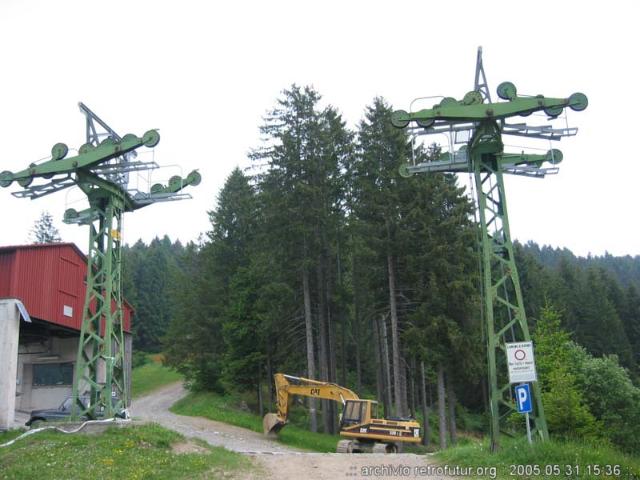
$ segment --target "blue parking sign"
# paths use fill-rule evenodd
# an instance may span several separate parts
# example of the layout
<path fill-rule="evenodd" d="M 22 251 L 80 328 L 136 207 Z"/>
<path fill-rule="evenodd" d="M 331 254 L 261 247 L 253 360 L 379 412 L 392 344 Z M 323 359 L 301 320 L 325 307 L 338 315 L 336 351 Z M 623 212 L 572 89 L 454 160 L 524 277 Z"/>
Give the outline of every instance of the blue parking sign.
<path fill-rule="evenodd" d="M 517 411 L 520 413 L 528 413 L 532 412 L 532 402 L 529 384 L 522 384 L 515 387 L 515 392 Z"/>

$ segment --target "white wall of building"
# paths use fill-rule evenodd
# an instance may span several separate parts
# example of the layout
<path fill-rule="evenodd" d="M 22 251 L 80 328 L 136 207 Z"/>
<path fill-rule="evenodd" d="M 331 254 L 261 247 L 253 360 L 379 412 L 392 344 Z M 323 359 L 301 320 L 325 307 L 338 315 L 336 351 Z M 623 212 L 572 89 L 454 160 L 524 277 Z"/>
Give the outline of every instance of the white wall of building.
<path fill-rule="evenodd" d="M 35 364 L 49 364 L 72 363 L 74 367 L 74 376 L 79 336 L 63 338 L 53 336 L 42 342 L 20 345 L 18 355 L 17 380 L 17 395 L 16 408 L 21 411 L 28 412 L 35 409 L 54 408 L 60 405 L 66 397 L 72 395 L 72 385 L 48 386 L 38 386 L 33 384 L 33 370 Z M 130 346 L 125 351 L 125 364 L 129 367 L 125 370 L 130 373 L 131 357 L 131 335 L 125 333 L 125 345 Z M 98 369 L 98 382 L 104 382 L 105 376 L 105 363 L 99 360 Z M 81 386 L 81 394 L 85 389 Z"/>
<path fill-rule="evenodd" d="M 4 430 L 8 429 L 13 425 L 15 409 L 18 347 L 20 323 L 20 316 L 15 299 L 0 299 L 0 411 L 0 430 Z"/>
<path fill-rule="evenodd" d="M 28 412 L 34 409 L 53 408 L 61 404 L 64 399 L 72 394 L 72 385 L 38 386 L 33 384 L 33 364 L 51 364 L 70 363 L 75 364 L 79 337 L 64 338 L 51 337 L 42 342 L 20 345 L 18 353 L 18 369 L 17 390 L 18 396 L 17 409 Z"/>

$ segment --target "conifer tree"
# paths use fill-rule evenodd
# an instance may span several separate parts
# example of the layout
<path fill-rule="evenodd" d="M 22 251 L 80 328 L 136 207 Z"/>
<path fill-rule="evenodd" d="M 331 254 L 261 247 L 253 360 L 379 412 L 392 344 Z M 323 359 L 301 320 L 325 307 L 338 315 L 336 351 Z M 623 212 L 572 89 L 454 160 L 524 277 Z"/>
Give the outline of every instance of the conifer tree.
<path fill-rule="evenodd" d="M 35 222 L 30 234 L 30 240 L 34 243 L 57 243 L 62 241 L 58 229 L 55 227 L 52 215 L 47 211 L 43 211 L 39 219 Z"/>

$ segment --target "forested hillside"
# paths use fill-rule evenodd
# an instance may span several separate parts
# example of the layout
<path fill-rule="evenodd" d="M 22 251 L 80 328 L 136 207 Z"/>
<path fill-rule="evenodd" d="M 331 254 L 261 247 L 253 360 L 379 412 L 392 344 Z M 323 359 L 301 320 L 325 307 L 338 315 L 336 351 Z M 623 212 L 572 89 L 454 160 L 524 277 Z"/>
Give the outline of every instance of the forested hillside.
<path fill-rule="evenodd" d="M 535 322 L 546 303 L 552 303 L 561 313 L 563 326 L 577 343 L 583 346 L 593 355 L 616 354 L 622 365 L 626 367 L 637 377 L 640 364 L 640 296 L 634 281 L 624 282 L 634 276 L 620 276 L 618 267 L 623 265 L 626 272 L 640 271 L 640 258 L 623 257 L 617 259 L 611 256 L 582 258 L 576 257 L 569 251 L 546 247 L 540 248 L 537 244 L 530 242 L 524 246 L 517 244 L 516 251 L 526 308 L 531 323 Z"/>
<path fill-rule="evenodd" d="M 485 412 L 485 358 L 480 319 L 478 264 L 473 206 L 452 175 L 437 174 L 400 178 L 397 168 L 413 156 L 423 160 L 438 153 L 438 147 L 412 149 L 405 132 L 391 127 L 391 107 L 381 98 L 374 99 L 354 132 L 348 129 L 336 107 L 321 107 L 318 91 L 293 86 L 283 94 L 260 128 L 264 141 L 251 152 L 252 169 L 232 171 L 208 214 L 212 225 L 198 243 L 172 244 L 167 237 L 125 248 L 125 295 L 135 308 L 135 346 L 145 350 L 164 350 L 168 363 L 183 373 L 195 389 L 254 392 L 260 414 L 271 408 L 272 374 L 278 371 L 336 382 L 381 401 L 387 414 L 415 414 L 427 407 L 439 410 L 440 433 L 448 431 L 455 442 L 456 414 Z M 638 449 L 620 418 L 640 418 L 640 391 L 629 378 L 638 378 L 640 359 L 640 258 L 576 257 L 569 251 L 516 243 L 516 255 L 529 321 L 550 361 L 540 366 L 552 432 L 567 435 L 588 432 L 630 449 Z M 331 401 L 307 409 L 310 429 L 334 433 L 337 416 Z M 625 392 L 624 406 L 607 406 L 595 396 L 608 378 Z M 560 392 L 576 392 L 571 403 L 560 401 Z"/>
<path fill-rule="evenodd" d="M 133 342 L 135 350 L 150 352 L 159 352 L 163 348 L 162 339 L 166 332 L 176 306 L 172 280 L 173 276 L 182 263 L 185 250 L 179 242 L 172 243 L 166 234 L 162 239 L 156 238 L 148 245 L 139 240 L 132 246 L 126 245 L 123 249 L 123 292 L 125 299 L 135 308 L 133 327 L 134 331 Z"/>

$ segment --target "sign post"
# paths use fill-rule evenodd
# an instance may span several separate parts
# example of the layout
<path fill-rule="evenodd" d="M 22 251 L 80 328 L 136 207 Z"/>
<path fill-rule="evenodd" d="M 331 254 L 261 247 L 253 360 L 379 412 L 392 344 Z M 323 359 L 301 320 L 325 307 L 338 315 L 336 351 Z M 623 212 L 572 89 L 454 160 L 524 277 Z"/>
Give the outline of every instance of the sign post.
<path fill-rule="evenodd" d="M 531 432 L 529 418 L 529 413 L 532 412 L 532 402 L 530 389 L 528 384 L 524 383 L 515 387 L 515 391 L 517 411 L 525 414 L 527 437 L 529 443 L 532 444 Z"/>
<path fill-rule="evenodd" d="M 530 341 L 526 342 L 505 343 L 506 350 L 508 369 L 510 383 L 521 383 L 515 387 L 515 393 L 517 412 L 525 414 L 527 437 L 529 443 L 532 443 L 529 415 L 533 410 L 531 392 L 528 382 L 537 382 L 537 376 L 533 348 L 533 343 Z"/>

